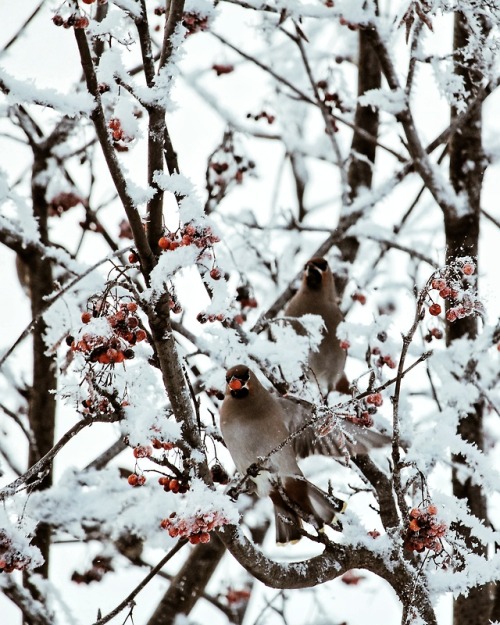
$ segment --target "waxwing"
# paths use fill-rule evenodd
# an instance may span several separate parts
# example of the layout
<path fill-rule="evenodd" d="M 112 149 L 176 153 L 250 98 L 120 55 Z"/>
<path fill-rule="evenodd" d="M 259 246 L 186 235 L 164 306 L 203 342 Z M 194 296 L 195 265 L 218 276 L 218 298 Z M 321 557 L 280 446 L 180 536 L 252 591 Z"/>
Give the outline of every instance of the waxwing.
<path fill-rule="evenodd" d="M 238 365 L 228 370 L 226 376 L 227 386 L 224 400 L 220 412 L 220 424 L 225 443 L 239 472 L 244 476 L 250 466 L 259 462 L 259 457 L 264 457 L 287 439 L 290 433 L 287 426 L 287 418 L 282 405 L 259 381 L 255 375 L 247 366 Z M 311 524 L 319 531 L 326 525 L 335 522 L 336 514 L 344 510 L 345 502 L 324 492 L 305 478 L 297 463 L 296 452 L 291 444 L 287 444 L 266 459 L 257 475 L 251 477 L 252 487 L 259 497 L 269 496 L 274 504 L 276 527 L 276 543 L 284 544 L 301 539 L 301 519 Z"/>
<path fill-rule="evenodd" d="M 312 258 L 305 265 L 304 272 L 300 288 L 290 301 L 284 311 L 286 317 L 300 317 L 306 314 L 315 314 L 322 317 L 324 324 L 324 337 L 319 346 L 319 351 L 312 351 L 309 356 L 310 380 L 318 382 L 322 390 L 329 392 L 336 389 L 347 393 L 348 382 L 343 374 L 346 358 L 346 353 L 341 347 L 336 334 L 339 323 L 344 319 L 338 304 L 338 299 L 333 276 L 327 261 L 323 258 Z M 298 333 L 304 334 L 306 329 L 298 322 L 293 325 Z"/>

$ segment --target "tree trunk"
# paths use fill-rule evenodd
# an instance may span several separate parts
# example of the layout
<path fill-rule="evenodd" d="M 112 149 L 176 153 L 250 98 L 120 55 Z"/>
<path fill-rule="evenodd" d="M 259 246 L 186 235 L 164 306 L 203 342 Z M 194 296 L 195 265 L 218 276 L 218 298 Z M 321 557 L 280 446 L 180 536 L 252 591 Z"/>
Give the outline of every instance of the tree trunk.
<path fill-rule="evenodd" d="M 482 183 L 485 165 L 481 139 L 481 108 L 477 107 L 466 124 L 453 137 L 450 144 L 450 178 L 455 190 L 468 204 L 468 210 L 459 215 L 445 214 L 446 256 L 447 263 L 459 256 L 467 255 L 473 257 L 477 267 L 480 223 L 480 204 Z M 488 622 L 491 610 L 491 597 L 487 585 L 470 589 L 468 596 L 459 596 L 454 603 L 454 625 L 483 625 Z M 458 51 L 465 46 L 471 34 L 465 17 L 458 11 L 455 15 L 454 33 L 455 73 L 463 78 L 465 87 L 471 101 L 482 77 L 477 70 L 478 64 L 476 59 L 465 60 Z M 460 467 L 464 462 L 463 455 L 454 455 L 453 460 L 453 494 L 459 498 L 466 500 L 471 511 L 477 518 L 486 522 L 487 516 L 486 501 L 480 485 L 474 484 L 471 477 L 464 481 L 459 477 Z M 457 431 L 463 439 L 483 450 L 483 403 L 474 406 L 474 411 L 462 418 Z M 478 330 L 477 319 L 472 315 L 447 325 L 447 344 L 461 337 L 476 338 Z M 487 547 L 476 542 L 465 527 L 457 528 L 472 551 L 484 555 Z M 470 375 L 474 375 L 475 363 L 471 362 L 469 367 Z M 452 120 L 458 115 L 457 111 L 452 108 Z M 475 62 L 476 70 L 472 69 Z"/>

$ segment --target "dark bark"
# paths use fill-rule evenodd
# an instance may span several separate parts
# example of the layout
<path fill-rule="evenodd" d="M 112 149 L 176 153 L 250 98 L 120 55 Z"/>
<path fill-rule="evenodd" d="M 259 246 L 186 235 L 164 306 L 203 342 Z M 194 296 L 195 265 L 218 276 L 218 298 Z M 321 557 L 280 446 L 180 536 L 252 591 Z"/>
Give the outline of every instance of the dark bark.
<path fill-rule="evenodd" d="M 376 151 L 376 143 L 367 139 L 365 134 L 354 132 L 351 147 L 351 158 L 348 170 L 349 197 L 351 201 L 355 199 L 361 188 L 371 188 Z M 358 96 L 363 95 L 367 90 L 380 88 L 381 82 L 381 71 L 377 56 L 374 51 L 366 31 L 360 30 L 359 36 L 358 87 Z M 361 129 L 373 137 L 378 137 L 379 111 L 369 106 L 363 106 L 358 102 L 356 109 L 354 121 L 355 127 Z M 359 247 L 359 241 L 354 237 L 345 237 L 339 244 L 342 258 L 345 262 L 352 263 L 356 257 Z M 360 219 L 361 212 L 356 212 L 341 216 L 339 226 L 343 231 Z M 338 292 L 341 294 L 344 290 L 346 281 L 338 278 L 336 280 Z"/>
<path fill-rule="evenodd" d="M 481 136 L 481 108 L 476 106 L 467 124 L 462 126 L 461 130 L 453 135 L 450 144 L 450 178 L 455 190 L 467 203 L 467 210 L 460 214 L 444 212 L 447 253 L 447 263 L 462 255 L 473 256 L 477 266 L 479 237 L 481 191 L 485 164 Z M 454 625 L 480 625 L 488 622 L 492 606 L 490 588 L 486 585 L 471 589 L 468 595 L 458 597 L 454 604 Z M 465 87 L 469 94 L 472 101 L 481 81 L 477 60 L 461 58 L 460 50 L 466 45 L 471 34 L 465 16 L 456 12 L 454 30 L 455 73 L 463 78 Z M 461 466 L 465 460 L 461 454 L 453 457 L 454 470 L 452 478 L 453 492 L 456 497 L 466 500 L 472 514 L 482 521 L 487 521 L 486 499 L 480 485 L 476 484 L 471 477 L 464 481 L 459 475 Z M 458 430 L 460 436 L 480 449 L 484 449 L 483 430 L 483 403 L 474 405 L 474 410 L 461 419 Z M 470 316 L 447 325 L 447 344 L 463 337 L 476 338 L 478 331 L 477 317 Z M 471 550 L 482 555 L 486 555 L 486 546 L 475 540 L 465 528 L 461 527 L 456 529 L 462 535 Z M 470 362 L 467 375 L 474 376 L 475 362 Z M 457 110 L 452 110 L 452 120 L 458 116 Z"/>
<path fill-rule="evenodd" d="M 32 385 L 29 392 L 28 415 L 32 436 L 29 447 L 28 466 L 32 466 L 52 448 L 54 441 L 56 402 L 53 392 L 57 386 L 55 354 L 48 355 L 44 337 L 46 325 L 42 317 L 35 327 L 33 333 L 33 370 Z M 45 298 L 52 293 L 54 286 L 51 262 L 38 252 L 33 252 L 23 258 L 28 271 L 28 279 L 30 290 L 32 317 L 34 320 L 45 307 Z M 50 245 L 47 228 L 48 208 L 45 196 L 46 186 L 40 183 L 46 168 L 46 153 L 35 150 L 35 156 L 32 174 L 32 195 L 34 216 L 38 220 L 40 241 L 44 245 Z M 37 528 L 32 543 L 40 549 L 45 562 L 34 571 L 48 578 L 51 535 L 50 527 L 42 523 Z M 48 471 L 44 477 L 33 486 L 33 490 L 42 490 L 52 486 L 52 473 Z M 25 582 L 34 598 L 39 599 L 39 593 L 26 576 Z M 28 615 L 26 623 L 32 623 Z"/>

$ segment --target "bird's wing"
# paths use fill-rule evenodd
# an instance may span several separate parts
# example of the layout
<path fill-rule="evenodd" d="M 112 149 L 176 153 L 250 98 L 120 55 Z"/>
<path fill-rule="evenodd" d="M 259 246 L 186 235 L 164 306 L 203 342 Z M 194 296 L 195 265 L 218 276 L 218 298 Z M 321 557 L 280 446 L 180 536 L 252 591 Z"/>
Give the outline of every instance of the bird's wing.
<path fill-rule="evenodd" d="M 333 422 L 329 431 L 323 435 L 317 431 L 319 426 L 321 429 L 321 423 L 309 426 L 295 438 L 292 443 L 296 454 L 300 459 L 312 455 L 322 455 L 336 457 L 345 456 L 347 451 L 349 455 L 359 455 L 368 454 L 371 449 L 382 447 L 389 444 L 391 438 L 375 430 L 357 425 L 339 417 Z M 312 418 L 312 412 L 307 406 L 287 398 L 280 398 L 279 400 L 284 410 L 286 426 L 291 433 L 297 431 Z"/>

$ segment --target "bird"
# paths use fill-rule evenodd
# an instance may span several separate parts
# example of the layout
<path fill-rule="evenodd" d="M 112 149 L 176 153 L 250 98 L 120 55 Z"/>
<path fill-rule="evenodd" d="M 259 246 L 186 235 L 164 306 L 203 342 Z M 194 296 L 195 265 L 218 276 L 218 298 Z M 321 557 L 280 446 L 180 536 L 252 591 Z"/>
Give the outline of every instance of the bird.
<path fill-rule="evenodd" d="M 315 314 L 320 316 L 324 322 L 323 338 L 317 351 L 311 351 L 308 362 L 310 371 L 308 377 L 319 384 L 320 388 L 328 393 L 334 390 L 348 392 L 349 384 L 344 373 L 346 358 L 346 352 L 341 346 L 336 334 L 339 323 L 344 319 L 338 304 L 338 297 L 332 272 L 326 259 L 318 257 L 314 257 L 306 262 L 300 287 L 284 309 L 285 317 L 297 318 L 307 314 Z M 294 328 L 298 334 L 305 334 L 307 330 L 298 322 L 292 322 Z"/>
<path fill-rule="evenodd" d="M 239 364 L 227 370 L 225 396 L 220 411 L 220 426 L 224 441 L 238 471 L 243 475 L 249 472 L 252 489 L 260 497 L 269 496 L 274 504 L 276 532 L 276 543 L 281 544 L 294 543 L 302 537 L 302 521 L 308 522 L 318 531 L 322 531 L 325 525 L 331 525 L 336 522 L 337 514 L 344 511 L 346 502 L 325 492 L 305 478 L 298 464 L 295 449 L 291 444 L 286 444 L 264 461 L 258 471 L 253 471 L 253 467 L 290 436 L 284 405 L 263 386 L 253 371 L 245 365 Z"/>

